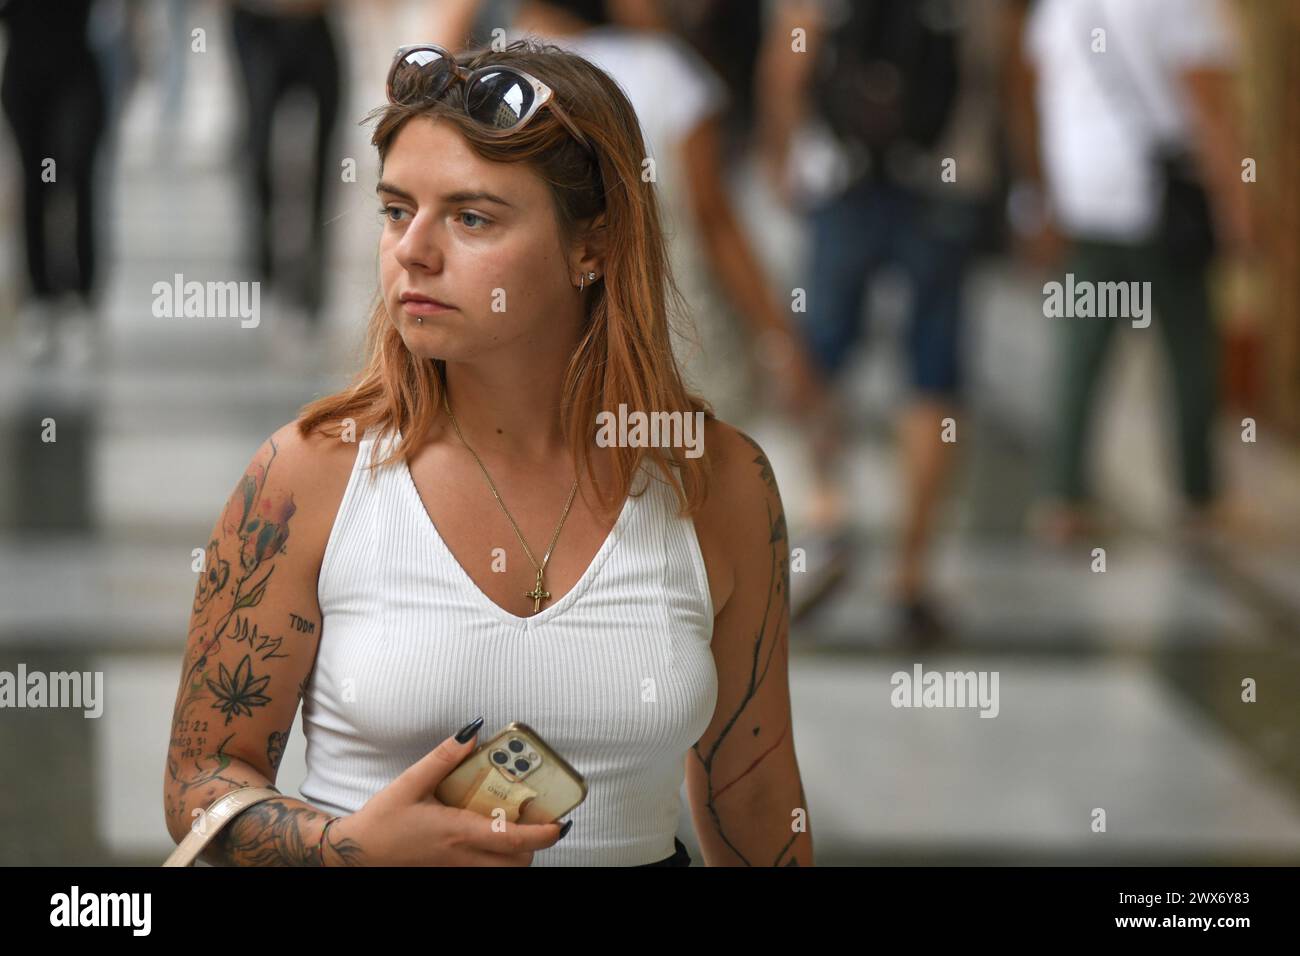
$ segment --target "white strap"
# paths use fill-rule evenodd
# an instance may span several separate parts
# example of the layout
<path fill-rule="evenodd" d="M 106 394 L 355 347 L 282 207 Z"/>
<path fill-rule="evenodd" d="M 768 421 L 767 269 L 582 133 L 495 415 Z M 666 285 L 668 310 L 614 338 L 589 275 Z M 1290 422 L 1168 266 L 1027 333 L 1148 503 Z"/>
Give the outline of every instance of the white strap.
<path fill-rule="evenodd" d="M 198 818 L 190 830 L 162 866 L 167 867 L 184 867 L 192 865 L 206 845 L 238 814 L 252 805 L 274 797 L 285 796 L 274 788 L 249 786 L 228 792 L 213 802 Z"/>

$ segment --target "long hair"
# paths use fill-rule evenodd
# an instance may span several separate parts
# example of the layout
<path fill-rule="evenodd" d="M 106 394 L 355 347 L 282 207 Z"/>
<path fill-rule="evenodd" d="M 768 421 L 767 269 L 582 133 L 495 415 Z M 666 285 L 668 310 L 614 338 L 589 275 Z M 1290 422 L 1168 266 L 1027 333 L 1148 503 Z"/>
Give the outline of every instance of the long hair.
<path fill-rule="evenodd" d="M 456 57 L 468 70 L 489 65 L 512 66 L 532 74 L 551 86 L 562 108 L 589 141 L 596 155 L 595 161 L 547 109 L 505 139 L 477 128 L 462 110 L 458 83 L 435 103 L 414 107 L 389 104 L 372 111 L 363 122 L 378 118 L 371 142 L 379 150 L 380 170 L 399 130 L 414 117 L 442 118 L 454 126 L 477 154 L 491 161 L 529 164 L 550 187 L 562 239 L 572 240 L 580 222 L 603 211 L 607 241 L 604 280 L 591 291 L 578 344 L 567 365 L 562 387 L 561 428 L 577 469 L 585 467 L 594 487 L 598 487 L 590 450 L 600 411 L 633 411 L 716 417 L 711 404 L 685 386 L 670 341 L 670 322 L 687 319 L 683 300 L 672 278 L 654 183 L 642 180 L 642 162 L 647 155 L 636 113 L 619 86 L 604 72 L 576 54 L 531 39 L 515 41 L 502 51 L 473 51 Z M 297 426 L 304 437 L 316 430 L 331 435 L 379 426 L 381 433 L 396 427 L 403 439 L 376 467 L 410 456 L 414 445 L 441 414 L 446 375 L 445 359 L 420 359 L 407 348 L 377 290 L 365 339 L 365 363 L 348 388 L 303 406 Z M 689 459 L 670 447 L 611 447 L 613 503 L 624 500 L 646 454 L 678 495 L 680 516 L 693 515 L 707 496 L 710 467 L 707 455 Z"/>

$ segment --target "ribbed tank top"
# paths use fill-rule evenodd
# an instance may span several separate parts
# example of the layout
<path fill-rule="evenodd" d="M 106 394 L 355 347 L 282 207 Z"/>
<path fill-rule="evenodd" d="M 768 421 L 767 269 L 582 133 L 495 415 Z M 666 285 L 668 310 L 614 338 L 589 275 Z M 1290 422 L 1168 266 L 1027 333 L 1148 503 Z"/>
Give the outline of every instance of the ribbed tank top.
<path fill-rule="evenodd" d="M 351 814 L 416 761 L 480 713 L 485 716 L 478 743 L 516 719 L 530 726 L 587 780 L 587 798 L 567 816 L 575 822 L 566 838 L 534 855 L 533 866 L 637 865 L 655 862 L 674 854 L 685 759 L 712 719 L 718 689 L 712 652 L 713 610 L 707 574 L 692 519 L 676 515 L 677 496 L 647 458 L 635 477 L 632 491 L 608 536 L 574 588 L 533 616 L 515 617 L 487 597 L 460 565 L 433 525 L 404 460 L 368 470 L 374 443 L 385 441 L 372 427 L 358 443 L 358 453 L 323 555 L 317 588 L 323 629 L 303 705 L 307 773 L 299 791 L 305 800 L 335 815 Z"/>

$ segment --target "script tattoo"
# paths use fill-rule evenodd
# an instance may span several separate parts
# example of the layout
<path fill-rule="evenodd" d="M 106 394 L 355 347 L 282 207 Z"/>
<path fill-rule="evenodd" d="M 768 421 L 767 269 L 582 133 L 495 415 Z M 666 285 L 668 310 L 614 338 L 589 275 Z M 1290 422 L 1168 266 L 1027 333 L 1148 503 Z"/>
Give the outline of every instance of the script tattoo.
<path fill-rule="evenodd" d="M 284 638 L 259 634 L 257 624 L 251 625 L 246 618 L 241 618 L 239 622 L 235 627 L 233 636 L 235 642 L 247 643 L 254 652 L 260 654 L 263 661 L 275 658 L 288 658 L 287 654 L 278 653 Z"/>
<path fill-rule="evenodd" d="M 743 432 L 737 432 L 757 453 L 752 463 L 758 466 L 760 476 L 769 491 L 766 503 L 770 560 L 767 595 L 763 614 L 753 641 L 749 681 L 741 699 L 714 741 L 702 752 L 699 741 L 691 748 L 703 766 L 708 787 L 706 805 L 721 839 L 745 865 L 753 865 L 728 837 L 717 809 L 717 801 L 725 792 L 750 773 L 774 750 L 781 745 L 790 729 L 788 720 L 775 741 L 770 744 L 735 778 L 719 785 L 714 781 L 713 768 L 719 752 L 728 742 L 742 738 L 743 730 L 732 736 L 743 711 L 756 696 L 766 679 L 773 655 L 788 637 L 789 605 L 789 566 L 786 521 L 773 470 L 761 447 Z M 781 864 L 796 837 L 796 832 L 779 852 L 772 865 L 799 865 L 794 857 Z M 753 726 L 750 737 L 758 737 L 762 728 Z"/>
<path fill-rule="evenodd" d="M 224 738 L 211 756 L 206 756 L 202 747 L 183 752 L 185 756 L 193 756 L 198 773 L 183 777 L 179 775 L 176 761 L 169 755 L 167 767 L 169 778 L 176 787 L 176 802 L 167 799 L 166 810 L 168 817 L 183 816 L 186 812 L 187 800 L 191 791 L 212 783 L 223 783 L 231 786 L 226 788 L 210 788 L 205 802 L 209 802 L 222 789 L 244 786 L 246 782 L 222 775 L 231 766 L 232 758 L 225 753 L 224 748 L 235 735 L 231 734 Z"/>

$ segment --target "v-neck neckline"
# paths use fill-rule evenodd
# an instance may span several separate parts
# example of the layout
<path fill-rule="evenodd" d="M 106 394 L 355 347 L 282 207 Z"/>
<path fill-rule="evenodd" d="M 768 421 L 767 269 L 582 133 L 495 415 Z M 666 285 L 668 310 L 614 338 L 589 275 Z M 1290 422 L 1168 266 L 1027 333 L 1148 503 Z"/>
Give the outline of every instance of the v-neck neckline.
<path fill-rule="evenodd" d="M 585 570 L 571 588 L 555 602 L 533 614 L 524 616 L 516 615 L 502 607 L 486 594 L 459 561 L 449 547 L 425 506 L 407 461 L 403 457 L 400 462 L 403 483 L 423 525 L 464 586 L 474 593 L 477 599 L 501 620 L 513 626 L 528 629 L 549 621 L 573 604 L 590 585 L 620 538 L 638 497 L 629 492 L 614 524 Z M 400 430 L 395 430 L 393 444 L 399 444 L 401 440 Z"/>

